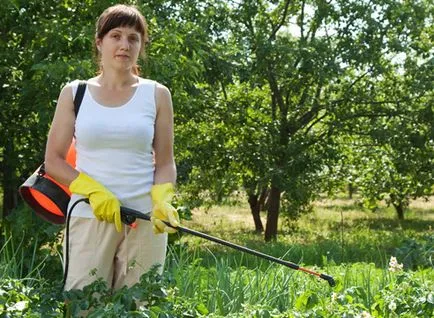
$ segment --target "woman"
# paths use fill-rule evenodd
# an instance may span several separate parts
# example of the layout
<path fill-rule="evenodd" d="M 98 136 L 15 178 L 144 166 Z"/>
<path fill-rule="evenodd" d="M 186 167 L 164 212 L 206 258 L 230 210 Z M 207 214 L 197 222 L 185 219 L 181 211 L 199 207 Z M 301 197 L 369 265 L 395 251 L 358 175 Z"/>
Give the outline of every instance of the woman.
<path fill-rule="evenodd" d="M 179 223 L 178 214 L 170 203 L 176 179 L 176 169 L 173 153 L 173 112 L 170 92 L 165 86 L 138 76 L 136 62 L 148 39 L 146 20 L 134 6 L 116 5 L 105 10 L 98 19 L 96 26 L 95 46 L 100 66 L 100 74 L 87 81 L 87 86 L 79 112 L 75 119 L 73 100 L 79 81 L 68 83 L 61 91 L 48 138 L 45 159 L 47 173 L 60 182 L 69 186 L 72 193 L 70 206 L 79 199 L 84 197 L 89 199 L 90 204 L 78 203 L 71 214 L 69 242 L 69 269 L 65 285 L 65 290 L 82 288 L 101 276 L 114 289 L 132 285 L 139 281 L 140 276 L 155 264 L 164 264 L 167 241 L 167 232 L 174 232 L 172 228 L 166 226 L 162 221 L 169 221 L 175 228 Z M 120 206 L 125 206 L 147 213 L 152 212 L 152 223 L 139 220 L 135 229 L 121 224 Z M 76 144 L 76 166 L 74 170 L 66 161 L 65 157 L 74 136 Z M 89 275 L 92 270 L 97 275 Z"/>

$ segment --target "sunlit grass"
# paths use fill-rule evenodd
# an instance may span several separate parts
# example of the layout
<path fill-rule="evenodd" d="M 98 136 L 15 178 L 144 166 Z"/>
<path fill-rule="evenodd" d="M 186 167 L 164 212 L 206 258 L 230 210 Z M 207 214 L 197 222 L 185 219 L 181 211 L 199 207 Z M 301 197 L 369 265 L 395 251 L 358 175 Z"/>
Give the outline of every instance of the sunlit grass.
<path fill-rule="evenodd" d="M 383 266 L 396 249 L 400 247 L 406 239 L 417 239 L 423 236 L 434 235 L 433 229 L 434 211 L 431 205 L 421 200 L 412 203 L 404 221 L 397 220 L 394 209 L 383 205 L 375 212 L 365 209 L 356 201 L 343 198 L 333 200 L 325 199 L 315 203 L 313 212 L 302 216 L 299 220 L 287 223 L 282 217 L 279 226 L 278 241 L 265 243 L 262 235 L 255 234 L 253 219 L 247 206 L 226 206 L 214 207 L 207 210 L 196 209 L 192 211 L 193 216 L 191 221 L 183 221 L 184 226 L 216 236 L 232 242 L 250 247 L 272 255 L 296 262 L 301 262 L 311 265 L 324 265 L 324 258 L 337 264 L 353 262 L 363 262 L 374 263 L 378 266 Z M 201 255 L 206 261 L 213 259 L 207 255 L 206 250 L 238 259 L 241 253 L 195 237 L 183 235 L 182 240 L 192 247 L 199 246 L 205 250 Z M 254 264 L 254 257 L 242 257 L 247 264 Z M 264 226 L 265 226 L 265 213 L 261 213 Z"/>

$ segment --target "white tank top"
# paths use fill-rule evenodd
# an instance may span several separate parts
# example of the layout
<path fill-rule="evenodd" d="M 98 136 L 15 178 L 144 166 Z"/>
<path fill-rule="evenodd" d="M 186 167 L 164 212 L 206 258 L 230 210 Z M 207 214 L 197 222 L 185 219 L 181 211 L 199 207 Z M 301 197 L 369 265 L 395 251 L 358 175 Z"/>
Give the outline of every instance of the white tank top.
<path fill-rule="evenodd" d="M 151 212 L 152 206 L 150 192 L 154 179 L 153 143 L 155 118 L 156 118 L 155 92 L 156 82 L 140 78 L 137 87 L 133 95 L 127 103 L 117 107 L 107 107 L 96 102 L 87 88 L 85 92 L 75 124 L 76 169 L 87 174 L 102 184 L 108 189 L 113 192 L 120 201 L 122 206 L 128 207 L 146 213 Z M 72 212 L 72 216 L 93 218 L 94 215 L 89 205 L 85 203 L 78 203 Z M 74 98 L 79 81 L 75 80 L 69 84 L 72 88 Z M 83 197 L 79 195 L 72 194 L 68 209 L 79 198 Z"/>

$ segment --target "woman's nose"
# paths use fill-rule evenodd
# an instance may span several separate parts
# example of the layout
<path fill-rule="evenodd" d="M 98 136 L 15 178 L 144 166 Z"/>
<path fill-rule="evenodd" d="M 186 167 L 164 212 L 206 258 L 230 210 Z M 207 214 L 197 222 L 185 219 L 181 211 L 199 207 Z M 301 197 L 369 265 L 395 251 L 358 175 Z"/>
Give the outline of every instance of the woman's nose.
<path fill-rule="evenodd" d="M 127 38 L 122 38 L 121 41 L 121 48 L 127 50 L 129 49 L 129 42 Z"/>

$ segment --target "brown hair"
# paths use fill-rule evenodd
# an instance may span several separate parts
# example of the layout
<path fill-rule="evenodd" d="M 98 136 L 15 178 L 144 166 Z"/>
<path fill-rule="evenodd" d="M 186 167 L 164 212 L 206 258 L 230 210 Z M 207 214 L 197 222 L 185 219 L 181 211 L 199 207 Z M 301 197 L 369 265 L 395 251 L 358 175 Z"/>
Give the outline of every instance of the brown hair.
<path fill-rule="evenodd" d="M 94 48 L 97 59 L 99 61 L 99 54 L 96 45 L 96 39 L 102 39 L 111 29 L 118 27 L 124 27 L 126 26 L 134 28 L 141 36 L 141 44 L 140 53 L 144 58 L 144 46 L 149 42 L 148 33 L 148 27 L 145 19 L 143 16 L 135 6 L 119 4 L 108 8 L 101 14 L 96 23 L 96 31 Z M 133 68 L 133 72 L 137 75 L 139 74 L 138 67 L 137 65 Z M 100 63 L 100 73 L 102 70 L 102 65 Z"/>

